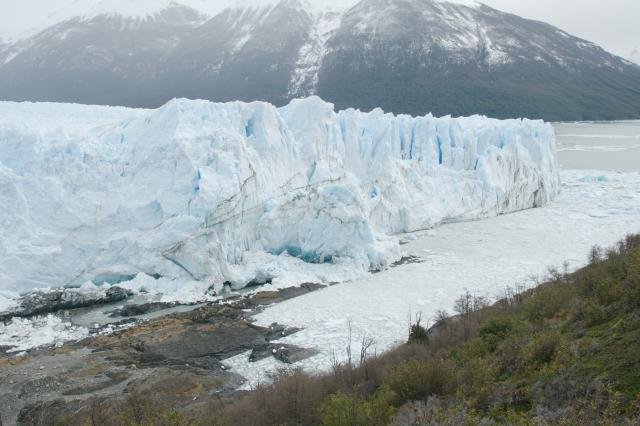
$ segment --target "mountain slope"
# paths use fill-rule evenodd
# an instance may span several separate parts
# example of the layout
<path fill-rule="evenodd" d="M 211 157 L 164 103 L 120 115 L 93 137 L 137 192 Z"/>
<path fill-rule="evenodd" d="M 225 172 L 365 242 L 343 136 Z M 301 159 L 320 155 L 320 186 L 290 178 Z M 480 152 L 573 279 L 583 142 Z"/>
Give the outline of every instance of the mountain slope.
<path fill-rule="evenodd" d="M 176 6 L 164 10 L 149 20 L 110 14 L 102 14 L 88 18 L 78 17 L 60 23 L 12 46 L 13 52 L 10 60 L 0 67 L 0 92 L 3 99 L 32 100 L 52 100 L 66 102 L 132 105 L 136 104 L 149 105 L 143 94 L 146 83 L 154 80 L 160 64 L 170 61 L 176 46 L 186 32 L 200 25 L 205 18 L 192 9 L 180 6 Z"/>
<path fill-rule="evenodd" d="M 364 109 L 380 105 L 390 110 L 421 114 L 426 113 L 464 115 L 482 113 L 498 117 L 513 116 L 539 117 L 556 120 L 634 117 L 640 113 L 640 69 L 630 66 L 591 43 L 573 37 L 549 25 L 524 19 L 483 6 L 469 7 L 448 3 L 419 0 L 373 1 L 362 2 L 345 15 L 342 26 L 330 40 L 330 50 L 320 76 L 319 95 L 333 100 L 339 107 L 356 104 Z"/>
<path fill-rule="evenodd" d="M 219 101 L 262 99 L 282 106 L 292 98 L 317 94 L 341 107 L 380 108 L 388 111 L 421 115 L 426 113 L 464 115 L 479 113 L 501 118 L 523 116 L 553 120 L 618 119 L 640 117 L 640 68 L 595 46 L 544 23 L 523 19 L 477 3 L 461 4 L 438 0 L 362 0 L 352 7 L 317 9 L 304 0 L 239 1 L 221 11 L 202 11 L 172 2 L 144 3 L 132 10 L 119 5 L 120 0 L 107 0 L 88 8 L 32 37 L 5 48 L 0 60 L 0 98 L 7 100 L 42 100 L 155 107 L 174 97 L 202 98 Z"/>
<path fill-rule="evenodd" d="M 307 38 L 312 19 L 306 11 L 293 2 L 283 2 L 276 6 L 254 7 L 243 9 L 227 9 L 185 37 L 181 42 L 166 69 L 163 80 L 168 81 L 173 88 L 173 95 L 229 101 L 239 99 L 248 101 L 259 99 L 282 105 L 290 99 L 287 95 L 290 77 L 294 71 L 298 52 Z"/>

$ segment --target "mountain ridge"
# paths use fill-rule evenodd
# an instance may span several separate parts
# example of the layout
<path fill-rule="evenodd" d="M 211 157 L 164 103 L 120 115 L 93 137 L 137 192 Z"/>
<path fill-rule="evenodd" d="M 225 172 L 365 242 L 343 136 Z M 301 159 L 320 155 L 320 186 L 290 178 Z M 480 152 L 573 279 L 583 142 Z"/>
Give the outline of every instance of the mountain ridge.
<path fill-rule="evenodd" d="M 640 67 L 607 52 L 596 45 L 544 23 L 518 17 L 475 2 L 454 3 L 441 0 L 362 0 L 350 7 L 319 9 L 302 0 L 273 0 L 266 3 L 249 0 L 208 15 L 186 4 L 195 1 L 152 3 L 162 9 L 151 18 L 142 6 L 144 19 L 128 18 L 108 13 L 67 19 L 29 38 L 0 48 L 0 98 L 7 100 L 37 100 L 156 107 L 175 97 L 201 98 L 217 101 L 262 100 L 283 106 L 293 98 L 318 95 L 342 108 L 355 107 L 367 110 L 377 107 L 396 113 L 450 115 L 482 114 L 502 118 L 525 116 L 553 121 L 640 118 Z"/>

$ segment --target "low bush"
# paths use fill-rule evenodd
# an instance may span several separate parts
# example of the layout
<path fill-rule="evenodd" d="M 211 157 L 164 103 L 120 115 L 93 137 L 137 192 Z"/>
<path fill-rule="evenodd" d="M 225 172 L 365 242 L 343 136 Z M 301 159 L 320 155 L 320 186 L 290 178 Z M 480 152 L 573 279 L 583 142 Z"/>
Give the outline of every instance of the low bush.
<path fill-rule="evenodd" d="M 392 392 L 386 387 L 382 387 L 370 399 L 364 399 L 354 395 L 348 395 L 342 392 L 331 395 L 325 400 L 322 410 L 322 425 L 329 426 L 367 426 L 386 425 L 394 414 L 396 410 L 392 403 L 394 396 Z"/>
<path fill-rule="evenodd" d="M 408 401 L 416 401 L 425 399 L 431 396 L 440 396 L 446 393 L 454 386 L 454 377 L 452 373 L 450 365 L 445 362 L 436 359 L 428 360 L 419 360 L 411 359 L 389 369 L 385 377 L 384 383 L 388 386 L 395 396 L 394 400 L 397 406 L 401 405 Z"/>
<path fill-rule="evenodd" d="M 527 355 L 527 361 L 534 366 L 541 366 L 549 363 L 554 359 L 559 343 L 559 337 L 553 334 L 549 334 L 545 335 L 541 335 L 534 337 L 530 345 L 529 351 Z"/>
<path fill-rule="evenodd" d="M 494 352 L 496 349 L 499 343 L 503 341 L 513 329 L 513 323 L 510 318 L 502 317 L 492 317 L 483 323 L 478 330 L 478 335 L 490 352 Z"/>

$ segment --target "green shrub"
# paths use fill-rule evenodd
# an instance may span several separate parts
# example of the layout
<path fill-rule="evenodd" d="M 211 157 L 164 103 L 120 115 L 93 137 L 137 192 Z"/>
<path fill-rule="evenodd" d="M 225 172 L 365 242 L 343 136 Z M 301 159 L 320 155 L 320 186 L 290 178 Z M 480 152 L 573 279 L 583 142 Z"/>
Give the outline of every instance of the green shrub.
<path fill-rule="evenodd" d="M 409 338 L 408 342 L 416 344 L 427 344 L 429 340 L 428 330 L 421 325 L 421 320 L 417 319 L 416 323 L 411 325 L 410 329 Z"/>
<path fill-rule="evenodd" d="M 597 298 L 599 304 L 604 305 L 608 305 L 620 300 L 624 297 L 624 290 L 619 281 L 614 279 L 601 279 L 599 283 L 595 287 L 594 291 Z"/>
<path fill-rule="evenodd" d="M 393 393 L 386 387 L 382 387 L 368 400 L 341 392 L 331 395 L 327 398 L 322 407 L 322 424 L 326 426 L 365 426 L 386 425 L 391 417 L 395 414 L 395 408 L 392 404 L 394 397 Z"/>
<path fill-rule="evenodd" d="M 396 407 L 409 401 L 423 400 L 433 395 L 441 395 L 445 393 L 454 386 L 454 378 L 450 366 L 444 362 L 435 359 L 431 360 L 410 360 L 390 369 L 385 376 L 385 382 L 396 397 Z"/>
<path fill-rule="evenodd" d="M 583 309 L 584 318 L 589 326 L 596 326 L 604 323 L 610 320 L 610 314 L 606 308 L 598 304 L 593 302 L 589 302 Z"/>
<path fill-rule="evenodd" d="M 490 352 L 494 352 L 500 342 L 502 342 L 509 334 L 513 328 L 513 323 L 511 319 L 499 317 L 493 317 L 481 324 L 478 330 L 478 335 L 489 351 Z"/>
<path fill-rule="evenodd" d="M 573 307 L 576 300 L 576 295 L 572 286 L 563 282 L 555 285 L 544 285 L 538 288 L 533 296 L 526 301 L 524 307 L 524 312 L 528 320 L 533 322 L 538 323 L 545 319 L 549 319 L 553 318 L 561 312 Z"/>
<path fill-rule="evenodd" d="M 559 345 L 559 337 L 553 334 L 541 335 L 536 337 L 532 342 L 527 358 L 528 363 L 534 365 L 539 366 L 550 363 L 553 360 Z"/>
<path fill-rule="evenodd" d="M 56 418 L 54 425 L 57 426 L 65 426 L 72 425 L 74 420 L 72 416 L 63 416 L 57 419 Z"/>

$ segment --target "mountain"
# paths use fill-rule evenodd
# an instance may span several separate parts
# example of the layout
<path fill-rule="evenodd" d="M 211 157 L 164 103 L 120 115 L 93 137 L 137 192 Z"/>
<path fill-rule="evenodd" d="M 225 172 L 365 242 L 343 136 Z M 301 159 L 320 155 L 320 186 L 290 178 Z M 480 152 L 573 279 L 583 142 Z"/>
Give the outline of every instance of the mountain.
<path fill-rule="evenodd" d="M 193 9 L 181 6 L 173 6 L 154 15 L 152 19 L 129 17 L 107 13 L 89 17 L 77 17 L 66 20 L 40 32 L 34 36 L 16 43 L 10 47 L 9 54 L 0 55 L 0 59 L 4 56 L 4 65 L 0 66 L 0 96 L 4 99 L 29 100 L 52 100 L 68 102 L 133 105 L 149 105 L 137 89 L 145 82 L 157 81 L 158 68 L 172 59 L 175 49 L 186 34 L 203 23 L 205 17 Z"/>
<path fill-rule="evenodd" d="M 394 113 L 451 115 L 483 114 L 500 118 L 523 116 L 551 120 L 580 120 L 640 118 L 640 68 L 587 41 L 572 36 L 545 23 L 524 19 L 475 2 L 455 3 L 438 0 L 365 0 L 340 8 L 320 8 L 303 0 L 240 1 L 206 11 L 194 0 L 151 2 L 147 0 L 133 7 L 122 0 L 104 0 L 83 10 L 73 10 L 35 35 L 4 47 L 0 56 L 0 99 L 76 102 L 155 108 L 173 97 L 201 98 L 218 101 L 263 100 L 282 106 L 293 98 L 316 94 L 342 108 L 353 107 L 369 110 L 378 107 Z"/>

